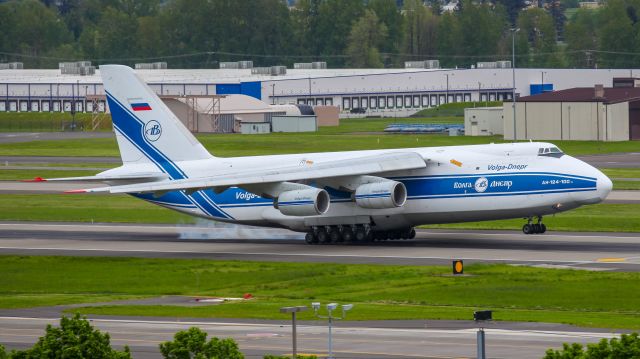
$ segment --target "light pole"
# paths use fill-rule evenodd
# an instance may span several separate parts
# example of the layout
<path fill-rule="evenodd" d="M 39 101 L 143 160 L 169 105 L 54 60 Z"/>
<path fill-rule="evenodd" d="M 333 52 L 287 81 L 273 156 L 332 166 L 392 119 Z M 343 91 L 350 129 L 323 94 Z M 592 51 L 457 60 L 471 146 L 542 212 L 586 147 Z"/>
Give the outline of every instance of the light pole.
<path fill-rule="evenodd" d="M 516 134 L 517 134 L 516 129 L 516 117 L 515 94 L 516 87 L 515 68 L 516 67 L 515 60 L 515 34 L 521 29 L 517 28 L 511 28 L 512 36 L 512 86 L 513 84 L 512 93 L 512 98 L 513 120 L 513 125 L 514 143 L 517 139 Z"/>
<path fill-rule="evenodd" d="M 318 302 L 313 302 L 312 305 L 313 310 L 316 317 L 322 319 L 328 319 L 328 349 L 329 353 L 327 359 L 335 359 L 333 355 L 332 338 L 332 328 L 333 320 L 343 320 L 346 316 L 346 312 L 353 308 L 353 304 L 342 305 L 342 317 L 336 317 L 332 315 L 332 312 L 338 307 L 338 303 L 330 303 L 326 305 L 328 316 L 322 316 L 317 313 L 322 305 Z"/>
<path fill-rule="evenodd" d="M 292 313 L 292 358 L 297 359 L 297 343 L 296 320 L 296 313 L 299 312 L 306 311 L 308 308 L 305 306 L 298 306 L 294 307 L 285 307 L 279 309 L 281 313 Z"/>
<path fill-rule="evenodd" d="M 445 103 L 449 103 L 449 74 L 445 74 L 446 78 L 446 94 Z"/>
<path fill-rule="evenodd" d="M 541 71 L 541 93 L 544 93 L 545 92 L 544 87 L 544 74 L 546 73 L 545 71 Z"/>

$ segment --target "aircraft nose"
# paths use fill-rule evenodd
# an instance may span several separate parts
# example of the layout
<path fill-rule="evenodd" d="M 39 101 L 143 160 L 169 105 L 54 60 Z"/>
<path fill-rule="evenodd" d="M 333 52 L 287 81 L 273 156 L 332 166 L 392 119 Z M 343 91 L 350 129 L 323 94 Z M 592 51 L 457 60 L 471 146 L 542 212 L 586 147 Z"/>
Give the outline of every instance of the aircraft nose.
<path fill-rule="evenodd" d="M 613 186 L 611 181 L 606 175 L 601 172 L 600 172 L 598 177 L 597 178 L 597 188 L 598 196 L 600 197 L 601 201 L 604 201 L 611 191 Z"/>

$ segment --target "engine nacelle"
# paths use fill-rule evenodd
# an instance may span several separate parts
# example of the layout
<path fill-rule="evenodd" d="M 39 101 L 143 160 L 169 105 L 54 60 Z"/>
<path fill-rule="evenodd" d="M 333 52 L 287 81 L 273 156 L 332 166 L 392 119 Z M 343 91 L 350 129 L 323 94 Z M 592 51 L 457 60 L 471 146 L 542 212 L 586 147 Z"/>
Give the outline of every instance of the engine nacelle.
<path fill-rule="evenodd" d="M 323 189 L 312 188 L 310 189 L 286 191 L 280 194 L 275 202 L 275 208 L 279 209 L 282 214 L 292 216 L 312 216 L 324 214 L 328 211 L 330 203 L 330 195 Z"/>
<path fill-rule="evenodd" d="M 405 186 L 403 183 L 395 181 L 384 181 L 380 182 L 377 182 L 365 184 L 357 187 L 355 194 L 356 203 L 359 207 L 374 209 L 380 209 L 400 207 L 405 204 L 407 197 L 407 191 Z"/>

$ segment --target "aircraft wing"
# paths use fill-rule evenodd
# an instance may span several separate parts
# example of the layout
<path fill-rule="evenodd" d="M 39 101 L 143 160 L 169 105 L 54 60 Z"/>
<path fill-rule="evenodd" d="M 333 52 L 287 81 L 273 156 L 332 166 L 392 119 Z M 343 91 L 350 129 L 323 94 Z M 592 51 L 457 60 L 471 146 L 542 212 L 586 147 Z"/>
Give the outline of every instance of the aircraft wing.
<path fill-rule="evenodd" d="M 75 193 L 88 192 L 132 193 L 155 192 L 164 192 L 180 190 L 198 190 L 212 188 L 222 189 L 233 186 L 237 186 L 287 182 L 293 181 L 364 175 L 404 170 L 418 169 L 426 167 L 425 160 L 416 152 L 394 152 L 384 154 L 347 159 L 314 163 L 303 162 L 298 166 L 275 167 L 268 170 L 255 170 L 215 176 L 177 180 L 170 180 L 79 190 L 69 191 Z"/>

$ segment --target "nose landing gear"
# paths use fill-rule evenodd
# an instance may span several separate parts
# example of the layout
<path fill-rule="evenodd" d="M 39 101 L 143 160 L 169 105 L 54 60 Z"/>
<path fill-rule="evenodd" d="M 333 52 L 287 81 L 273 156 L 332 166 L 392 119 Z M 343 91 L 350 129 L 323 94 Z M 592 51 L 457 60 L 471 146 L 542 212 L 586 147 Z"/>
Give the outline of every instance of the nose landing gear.
<path fill-rule="evenodd" d="M 542 216 L 538 216 L 537 219 L 537 223 L 532 223 L 533 221 L 532 217 L 528 217 L 528 223 L 523 226 L 522 230 L 524 234 L 541 234 L 545 233 L 547 228 L 546 227 L 542 222 Z"/>

